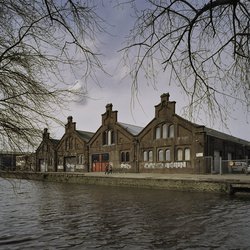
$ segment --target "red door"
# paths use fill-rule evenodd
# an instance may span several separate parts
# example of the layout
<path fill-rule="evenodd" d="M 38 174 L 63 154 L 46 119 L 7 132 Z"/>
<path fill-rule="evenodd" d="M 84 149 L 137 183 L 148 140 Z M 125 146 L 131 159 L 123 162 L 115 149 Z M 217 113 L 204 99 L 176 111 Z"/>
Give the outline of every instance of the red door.
<path fill-rule="evenodd" d="M 105 168 L 106 166 L 109 162 L 109 154 L 107 153 L 103 154 L 96 154 L 92 155 L 92 171 L 95 172 L 105 172 Z"/>

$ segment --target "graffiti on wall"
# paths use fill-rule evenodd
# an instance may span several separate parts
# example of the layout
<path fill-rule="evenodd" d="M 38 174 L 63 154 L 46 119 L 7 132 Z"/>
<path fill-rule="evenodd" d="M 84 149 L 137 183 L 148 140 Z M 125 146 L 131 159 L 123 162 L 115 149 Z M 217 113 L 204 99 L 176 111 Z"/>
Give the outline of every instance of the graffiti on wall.
<path fill-rule="evenodd" d="M 76 169 L 80 169 L 78 170 L 82 169 L 81 170 L 85 169 L 85 166 L 81 164 L 81 166 L 79 163 L 77 166 L 76 164 Z"/>
<path fill-rule="evenodd" d="M 120 167 L 124 169 L 130 169 L 133 167 L 129 164 L 125 163 L 121 163 Z"/>
<path fill-rule="evenodd" d="M 75 164 L 67 163 L 65 164 L 66 168 L 66 171 L 74 172 L 75 170 Z"/>
<path fill-rule="evenodd" d="M 186 162 L 173 162 L 161 163 L 157 163 L 151 162 L 153 163 L 146 163 L 144 164 L 144 168 L 151 169 L 162 168 L 160 169 L 165 168 L 186 168 Z"/>
<path fill-rule="evenodd" d="M 57 169 L 58 167 L 58 170 L 63 170 L 63 168 L 64 170 L 63 165 L 58 165 Z"/>

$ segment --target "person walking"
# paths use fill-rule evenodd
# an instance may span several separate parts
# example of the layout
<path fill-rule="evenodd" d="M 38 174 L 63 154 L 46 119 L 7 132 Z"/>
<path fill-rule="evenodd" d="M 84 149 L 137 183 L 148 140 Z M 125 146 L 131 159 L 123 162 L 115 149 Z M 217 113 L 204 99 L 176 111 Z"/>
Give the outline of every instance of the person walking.
<path fill-rule="evenodd" d="M 108 163 L 105 167 L 105 174 L 109 174 L 109 165 Z"/>
<path fill-rule="evenodd" d="M 108 173 L 112 174 L 112 167 L 109 163 L 109 168 Z"/>

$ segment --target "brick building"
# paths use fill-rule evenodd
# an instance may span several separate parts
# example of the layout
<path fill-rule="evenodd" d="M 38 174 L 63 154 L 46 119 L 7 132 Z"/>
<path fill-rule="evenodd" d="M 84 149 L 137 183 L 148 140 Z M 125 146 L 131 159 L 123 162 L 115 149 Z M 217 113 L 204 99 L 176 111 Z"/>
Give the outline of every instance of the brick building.
<path fill-rule="evenodd" d="M 88 155 L 88 149 L 87 144 L 89 140 L 94 134 L 91 132 L 76 130 L 76 124 L 73 120 L 72 116 L 68 116 L 68 122 L 65 126 L 65 132 L 63 136 L 59 142 L 57 146 L 57 155 L 58 159 L 57 166 L 57 171 L 72 172 L 85 172 L 89 170 Z"/>
<path fill-rule="evenodd" d="M 108 163 L 113 167 L 113 171 L 119 171 L 138 172 L 138 164 L 137 159 L 138 149 L 138 145 L 136 141 L 136 136 L 143 128 L 136 126 L 119 122 L 118 123 L 117 116 L 117 111 L 112 111 L 112 104 L 108 104 L 106 107 L 106 112 L 102 116 L 102 124 L 90 140 L 88 144 L 89 146 L 89 151 L 90 171 L 98 172 L 105 171 L 105 167 Z"/>
<path fill-rule="evenodd" d="M 59 143 L 59 140 L 51 138 L 47 128 L 45 128 L 43 134 L 43 139 L 36 151 L 36 170 L 38 171 L 45 172 L 49 171 L 54 172 L 57 170 L 57 152 L 56 148 L 58 143 Z"/>
<path fill-rule="evenodd" d="M 139 162 L 139 172 L 189 173 L 202 173 L 219 172 L 219 162 L 220 158 L 229 160 L 234 159 L 243 159 L 250 156 L 249 148 L 249 142 L 240 139 L 200 125 L 191 122 L 181 117 L 175 113 L 175 102 L 169 100 L 169 94 L 163 94 L 161 97 L 161 102 L 155 106 L 155 118 L 138 134 L 138 140 L 140 151 L 138 160 Z"/>
<path fill-rule="evenodd" d="M 175 113 L 175 102 L 169 100 L 169 93 L 161 95 L 161 102 L 155 106 L 155 117 L 143 128 L 136 126 L 119 122 L 117 118 L 118 111 L 113 111 L 113 104 L 106 104 L 106 111 L 102 116 L 102 123 L 98 130 L 94 133 L 76 130 L 76 125 L 71 116 L 68 118 L 68 122 L 65 126 L 65 133 L 59 143 L 55 144 L 49 137 L 47 130 L 44 131 L 43 141 L 37 151 L 37 160 L 39 167 L 39 171 L 49 171 L 55 169 L 58 171 L 83 171 L 104 172 L 105 168 L 108 164 L 112 166 L 114 172 L 145 172 L 168 173 L 217 173 L 220 171 L 221 161 L 242 160 L 246 162 L 250 157 L 250 142 L 229 135 L 191 122 L 183 118 Z M 226 164 L 223 172 L 228 171 L 228 164 Z M 53 153 L 49 158 L 49 152 Z M 57 165 L 51 165 L 52 162 Z M 47 169 L 46 166 L 52 166 Z"/>

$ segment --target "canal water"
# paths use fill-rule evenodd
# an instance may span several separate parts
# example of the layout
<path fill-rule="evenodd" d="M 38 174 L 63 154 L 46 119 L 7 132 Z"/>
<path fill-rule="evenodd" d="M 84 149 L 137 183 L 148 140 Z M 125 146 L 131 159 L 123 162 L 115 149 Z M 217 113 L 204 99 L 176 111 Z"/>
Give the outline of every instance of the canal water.
<path fill-rule="evenodd" d="M 231 197 L 224 195 L 201 193 L 181 192 L 160 190 L 83 185 L 77 184 L 52 183 L 18 180 L 6 180 L 0 179 L 0 249 L 114 249 L 228 249 L 250 249 L 250 195 L 238 195 Z"/>

